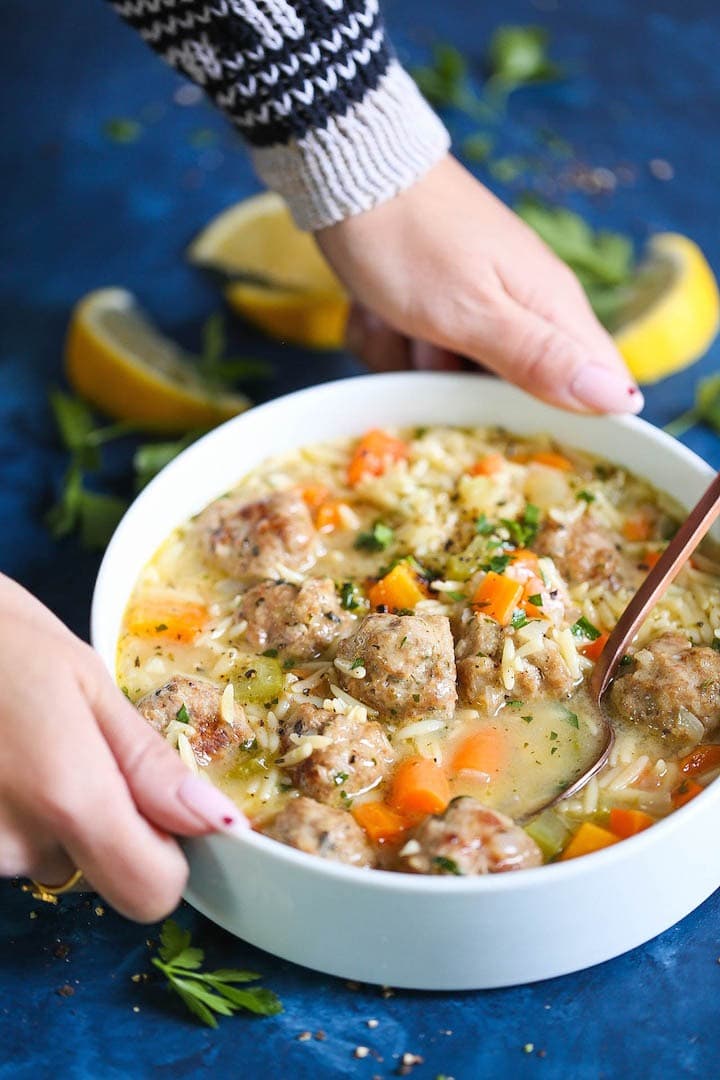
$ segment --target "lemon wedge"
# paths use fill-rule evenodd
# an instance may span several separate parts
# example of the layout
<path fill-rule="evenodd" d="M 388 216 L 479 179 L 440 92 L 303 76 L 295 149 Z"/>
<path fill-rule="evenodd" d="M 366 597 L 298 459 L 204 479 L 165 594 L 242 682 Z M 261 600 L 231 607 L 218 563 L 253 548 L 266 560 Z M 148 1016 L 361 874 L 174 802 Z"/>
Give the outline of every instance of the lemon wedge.
<path fill-rule="evenodd" d="M 651 383 L 689 366 L 706 352 L 717 333 L 720 320 L 720 297 L 716 280 L 700 248 L 690 238 L 674 233 L 657 234 L 649 243 L 647 259 L 639 268 L 631 299 L 621 314 L 619 324 L 613 332 L 616 344 L 633 374 L 642 383 Z"/>
<path fill-rule="evenodd" d="M 76 305 L 72 315 L 65 346 L 66 372 L 73 389 L 99 410 L 114 418 L 135 423 L 147 429 L 180 434 L 195 428 L 212 427 L 249 407 L 251 403 L 244 395 L 227 392 L 215 392 L 202 380 L 193 364 L 180 348 L 159 333 L 142 312 L 132 294 L 120 288 L 107 288 L 91 292 Z"/>
<path fill-rule="evenodd" d="M 338 348 L 342 345 L 349 304 L 347 294 L 321 254 L 312 236 L 297 229 L 282 198 L 274 193 L 264 193 L 233 205 L 211 221 L 189 247 L 188 256 L 192 263 L 220 272 L 230 278 L 224 292 L 230 306 L 251 323 L 278 340 L 311 348 Z"/>

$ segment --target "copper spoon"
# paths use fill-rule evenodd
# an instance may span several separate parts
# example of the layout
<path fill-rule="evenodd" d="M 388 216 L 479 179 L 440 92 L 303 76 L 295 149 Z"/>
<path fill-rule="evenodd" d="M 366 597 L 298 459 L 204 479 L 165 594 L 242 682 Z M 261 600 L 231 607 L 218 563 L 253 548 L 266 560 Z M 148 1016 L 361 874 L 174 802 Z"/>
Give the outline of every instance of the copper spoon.
<path fill-rule="evenodd" d="M 555 797 L 533 812 L 532 816 L 581 790 L 587 783 L 606 763 L 615 739 L 613 726 L 602 705 L 602 700 L 614 677 L 619 664 L 638 629 L 653 606 L 658 602 L 697 547 L 720 514 L 720 473 L 718 473 L 679 529 L 626 607 L 609 637 L 596 663 L 589 681 L 590 694 L 594 701 L 604 737 L 602 750 L 592 765 Z"/>

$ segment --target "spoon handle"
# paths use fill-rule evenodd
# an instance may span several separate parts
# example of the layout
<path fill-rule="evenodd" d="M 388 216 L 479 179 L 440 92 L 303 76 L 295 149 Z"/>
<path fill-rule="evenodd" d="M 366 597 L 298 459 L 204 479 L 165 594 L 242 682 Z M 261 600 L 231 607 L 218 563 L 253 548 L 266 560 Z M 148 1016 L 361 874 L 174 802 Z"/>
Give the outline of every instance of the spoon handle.
<path fill-rule="evenodd" d="M 627 606 L 618 621 L 597 661 L 590 680 L 590 688 L 595 700 L 599 700 L 613 678 L 618 664 L 649 611 L 660 598 L 697 547 L 720 513 L 720 473 L 718 473 L 680 528 Z"/>

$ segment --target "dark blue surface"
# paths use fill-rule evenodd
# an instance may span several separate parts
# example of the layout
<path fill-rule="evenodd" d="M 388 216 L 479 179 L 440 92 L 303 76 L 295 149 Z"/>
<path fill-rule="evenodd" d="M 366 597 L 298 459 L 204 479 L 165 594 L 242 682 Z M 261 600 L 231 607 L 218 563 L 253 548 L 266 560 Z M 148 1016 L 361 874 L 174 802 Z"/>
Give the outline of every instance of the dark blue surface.
<path fill-rule="evenodd" d="M 425 1057 L 412 1074 L 423 1080 L 443 1073 L 461 1080 L 478 1077 L 704 1077 L 716 1074 L 720 1049 L 720 894 L 649 946 L 587 972 L 530 987 L 481 993 L 381 995 L 375 988 L 349 989 L 342 982 L 298 969 L 233 940 L 185 907 L 180 916 L 216 961 L 260 970 L 287 1010 L 275 1020 L 230 1019 L 212 1033 L 194 1024 L 157 984 L 133 983 L 131 976 L 148 968 L 147 932 L 80 898 L 47 909 L 8 884 L 0 886 L 0 1077 L 34 1077 L 60 1071 L 71 1078 L 198 1075 L 278 1077 L 390 1076 L 405 1050 Z M 217 210 L 258 188 L 242 150 L 224 122 L 205 105 L 184 106 L 173 100 L 181 81 L 156 61 L 100 0 L 73 0 L 72 4 L 7 0 L 3 6 L 4 132 L 1 147 L 5 188 L 0 275 L 2 342 L 0 376 L 0 566 L 32 588 L 80 633 L 85 633 L 97 557 L 49 539 L 39 520 L 65 463 L 53 437 L 45 403 L 47 386 L 59 379 L 62 339 L 71 305 L 85 291 L 108 283 L 130 287 L 163 325 L 189 344 L 197 344 L 199 324 L 219 304 L 214 289 L 185 266 L 180 255 L 186 242 Z M 714 0 L 575 4 L 507 0 L 501 5 L 422 0 L 387 0 L 387 14 L 404 58 L 418 58 L 435 35 L 476 53 L 498 21 L 541 22 L 553 32 L 556 54 L 577 72 L 567 83 L 520 92 L 513 98 L 500 142 L 505 153 L 524 149 L 539 126 L 552 127 L 591 165 L 627 165 L 636 177 L 611 195 L 565 197 L 597 223 L 630 231 L 639 243 L 653 229 L 674 229 L 697 238 L 720 276 L 719 198 L 720 20 Z M 350 358 L 281 350 L 235 325 L 236 342 L 276 360 L 279 375 L 262 396 L 357 370 Z M 718 345 L 699 366 L 647 391 L 647 418 L 662 424 L 689 405 L 697 376 L 720 367 Z M 126 146 L 107 139 L 102 125 L 119 116 L 141 121 L 140 137 Z M 716 466 L 720 466 L 720 438 L 696 428 L 686 441 Z M 675 175 L 668 183 L 653 178 L 647 164 L 656 157 L 671 162 Z M 357 1045 L 371 1046 L 385 1060 L 352 1057 Z M 326 1039 L 297 1042 L 299 1032 L 320 1030 Z M 523 187 L 519 181 L 499 192 L 510 199 Z M 115 463 L 119 490 L 125 462 L 120 453 Z"/>

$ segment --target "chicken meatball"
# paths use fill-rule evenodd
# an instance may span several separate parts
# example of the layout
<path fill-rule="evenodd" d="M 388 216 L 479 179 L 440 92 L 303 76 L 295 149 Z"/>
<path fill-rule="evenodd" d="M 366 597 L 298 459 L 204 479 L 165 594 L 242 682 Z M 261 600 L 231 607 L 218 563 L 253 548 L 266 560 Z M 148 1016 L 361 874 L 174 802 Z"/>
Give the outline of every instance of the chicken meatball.
<path fill-rule="evenodd" d="M 570 525 L 560 525 L 548 520 L 542 527 L 533 545 L 534 549 L 538 554 L 551 557 L 563 578 L 572 585 L 605 581 L 612 590 L 617 589 L 632 571 L 630 564 L 619 555 L 615 540 L 605 528 L 587 514 Z"/>
<path fill-rule="evenodd" d="M 429 716 L 452 717 L 457 700 L 456 677 L 453 641 L 448 618 L 443 615 L 397 615 L 376 613 L 368 615 L 353 635 L 341 641 L 337 651 L 337 658 L 355 666 L 350 670 L 343 670 L 344 664 L 338 667 L 338 681 L 352 695 L 379 712 L 382 717 L 406 719 Z M 366 672 L 362 678 L 353 677 L 360 667 Z"/>
<path fill-rule="evenodd" d="M 264 581 L 249 590 L 243 597 L 241 613 L 249 624 L 245 636 L 250 647 L 259 652 L 272 649 L 298 660 L 305 660 L 320 655 L 339 637 L 349 633 L 355 621 L 350 613 L 342 609 L 332 580 L 325 578 L 309 578 L 300 586 L 274 581 Z"/>
<path fill-rule="evenodd" d="M 195 523 L 196 533 L 205 558 L 230 576 L 242 580 L 282 579 L 286 571 L 304 572 L 312 566 L 319 552 L 319 537 L 306 504 L 297 492 L 290 490 L 275 493 L 250 503 L 232 495 L 218 499 L 199 515 Z"/>
<path fill-rule="evenodd" d="M 411 831 L 397 858 L 397 869 L 405 872 L 428 874 L 479 875 L 517 870 L 541 865 L 543 860 L 540 849 L 524 830 L 505 815 L 485 806 L 467 795 L 453 800 L 442 815 L 429 817 Z"/>
<path fill-rule="evenodd" d="M 373 852 L 363 831 L 348 812 L 325 805 L 305 796 L 301 796 L 290 801 L 263 831 L 265 835 L 301 851 L 333 861 L 360 867 L 372 867 L 375 861 Z"/>
<path fill-rule="evenodd" d="M 280 748 L 283 753 L 291 752 L 305 736 L 316 735 L 328 741 L 323 745 L 316 747 L 308 757 L 286 770 L 296 788 L 319 802 L 340 807 L 347 806 L 352 799 L 372 789 L 382 782 L 393 762 L 392 748 L 381 725 L 374 721 L 358 722 L 343 714 L 337 714 L 316 707 L 309 703 L 298 707 L 284 720 L 280 735 Z"/>
<path fill-rule="evenodd" d="M 631 667 L 622 667 L 610 691 L 611 706 L 618 716 L 658 731 L 677 752 L 689 750 L 720 726 L 720 653 L 706 646 L 693 646 L 685 635 L 667 632 L 633 655 Z"/>
<path fill-rule="evenodd" d="M 159 733 L 164 733 L 171 722 L 177 720 L 188 724 L 188 740 L 199 765 L 226 760 L 234 754 L 241 745 L 252 740 L 253 732 L 241 707 L 233 704 L 233 714 L 230 718 L 221 715 L 222 688 L 209 681 L 177 674 L 166 684 L 142 698 L 137 704 L 138 711 Z"/>

